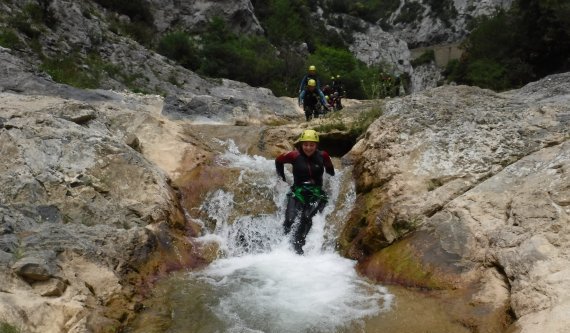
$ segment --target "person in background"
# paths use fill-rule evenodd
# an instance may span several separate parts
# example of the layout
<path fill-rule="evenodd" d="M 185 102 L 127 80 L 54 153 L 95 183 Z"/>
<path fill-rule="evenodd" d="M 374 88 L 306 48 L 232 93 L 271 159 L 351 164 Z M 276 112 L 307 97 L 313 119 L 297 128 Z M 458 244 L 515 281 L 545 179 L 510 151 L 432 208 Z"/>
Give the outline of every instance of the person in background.
<path fill-rule="evenodd" d="M 344 88 L 341 80 L 341 76 L 337 74 L 336 79 L 333 75 L 332 88 L 332 89 L 334 96 L 334 106 L 336 110 L 340 110 L 343 108 L 341 100 L 344 95 Z"/>
<path fill-rule="evenodd" d="M 316 81 L 312 79 L 310 79 L 306 86 L 305 90 L 303 90 L 299 96 L 299 101 L 298 99 L 299 106 L 302 106 L 305 113 L 306 119 L 308 122 L 313 115 L 316 119 L 319 114 L 319 110 L 318 106 L 319 102 L 327 113 L 329 110 L 328 104 L 322 92 L 318 89 Z"/>

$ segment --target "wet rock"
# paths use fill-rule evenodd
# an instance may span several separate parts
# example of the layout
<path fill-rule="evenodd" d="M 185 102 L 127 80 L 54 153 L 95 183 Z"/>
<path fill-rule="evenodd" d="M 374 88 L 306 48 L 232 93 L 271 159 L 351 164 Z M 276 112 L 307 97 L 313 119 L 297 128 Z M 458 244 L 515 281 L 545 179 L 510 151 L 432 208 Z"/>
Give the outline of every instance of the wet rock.
<path fill-rule="evenodd" d="M 570 317 L 558 315 L 569 305 L 564 295 L 570 279 L 562 277 L 569 263 L 567 254 L 562 249 L 569 246 L 568 174 L 570 158 L 569 128 L 564 116 L 570 111 L 570 73 L 551 76 L 517 90 L 500 94 L 469 87 L 443 87 L 386 102 L 384 115 L 370 126 L 363 140 L 357 144 L 351 153 L 355 166 L 358 203 L 342 233 L 340 242 L 346 254 L 360 259 L 362 271 L 379 280 L 426 286 L 434 285 L 431 278 L 439 277 L 438 281 L 461 281 L 455 287 L 484 285 L 489 266 L 496 266 L 509 284 L 509 303 L 516 320 L 515 325 L 530 333 L 534 323 L 560 322 L 552 328 L 565 327 Z M 392 259 L 393 249 L 403 248 L 403 260 L 411 264 L 403 265 Z M 421 267 L 420 272 L 432 272 L 429 279 L 416 279 L 414 270 L 409 267 Z"/>

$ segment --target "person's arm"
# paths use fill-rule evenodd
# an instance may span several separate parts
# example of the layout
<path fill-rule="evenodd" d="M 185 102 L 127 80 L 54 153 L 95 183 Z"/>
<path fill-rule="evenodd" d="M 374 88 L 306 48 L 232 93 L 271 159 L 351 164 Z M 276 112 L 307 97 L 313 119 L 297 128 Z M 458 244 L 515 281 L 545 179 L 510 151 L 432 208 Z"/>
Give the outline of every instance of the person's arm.
<path fill-rule="evenodd" d="M 307 82 L 307 76 L 305 75 L 302 79 L 299 86 L 299 93 L 303 92 L 305 90 L 305 86 Z"/>
<path fill-rule="evenodd" d="M 304 89 L 300 94 L 298 99 L 298 103 L 300 107 L 301 106 L 303 102 L 305 95 L 306 91 Z"/>
<path fill-rule="evenodd" d="M 322 151 L 323 162 L 325 169 L 325 170 L 329 175 L 334 176 L 335 174 L 334 165 L 333 167 L 332 161 L 329 155 L 326 151 Z"/>
<path fill-rule="evenodd" d="M 322 104 L 324 108 L 328 110 L 328 105 L 327 105 L 325 97 L 322 91 L 319 88 L 318 93 L 320 101 L 321 105 Z"/>
<path fill-rule="evenodd" d="M 293 163 L 295 159 L 298 155 L 299 153 L 296 151 L 291 151 L 291 152 L 280 154 L 275 160 L 276 171 L 278 176 L 284 181 L 286 181 L 286 179 L 284 171 L 284 164 L 287 163 Z"/>

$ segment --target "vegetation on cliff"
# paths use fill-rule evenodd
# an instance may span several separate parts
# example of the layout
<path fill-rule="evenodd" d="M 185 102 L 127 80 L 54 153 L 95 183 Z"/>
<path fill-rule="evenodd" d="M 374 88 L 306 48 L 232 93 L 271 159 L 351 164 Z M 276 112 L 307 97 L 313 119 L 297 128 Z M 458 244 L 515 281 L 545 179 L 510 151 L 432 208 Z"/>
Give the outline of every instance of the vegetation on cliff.
<path fill-rule="evenodd" d="M 505 90 L 518 87 L 547 75 L 570 70 L 570 3 L 563 0 L 546 1 L 538 0 L 517 0 L 509 11 L 499 10 L 496 15 L 490 18 L 482 18 L 478 20 L 476 27 L 463 45 L 466 52 L 461 60 L 451 62 L 446 70 L 448 80 L 463 84 L 474 85 L 495 90 Z"/>

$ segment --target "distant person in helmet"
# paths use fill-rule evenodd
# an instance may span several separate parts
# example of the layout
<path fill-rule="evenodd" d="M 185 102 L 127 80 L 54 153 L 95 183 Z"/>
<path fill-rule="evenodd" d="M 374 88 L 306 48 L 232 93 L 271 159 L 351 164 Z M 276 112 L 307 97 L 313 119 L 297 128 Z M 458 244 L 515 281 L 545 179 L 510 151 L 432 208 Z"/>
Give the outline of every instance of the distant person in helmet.
<path fill-rule="evenodd" d="M 298 254 L 304 254 L 303 247 L 305 243 L 305 239 L 312 225 L 312 219 L 318 212 L 322 212 L 327 202 L 327 194 L 322 190 L 323 180 L 323 175 L 325 171 L 330 175 L 334 177 L 335 171 L 331 159 L 327 152 L 318 149 L 319 136 L 317 132 L 313 130 L 305 130 L 300 136 L 296 143 L 296 150 L 282 154 L 276 158 L 275 163 L 278 176 L 285 182 L 284 163 L 290 163 L 293 167 L 293 175 L 294 179 L 291 187 L 291 191 L 287 196 L 287 206 L 285 216 L 284 229 L 285 235 L 291 232 L 293 225 L 297 225 L 294 231 L 292 240 L 294 249 Z"/>
<path fill-rule="evenodd" d="M 341 80 L 341 76 L 337 75 L 335 78 L 334 76 L 330 79 L 332 79 L 332 89 L 334 94 L 335 92 L 335 108 L 339 110 L 343 108 L 341 100 L 344 95 L 344 88 Z"/>
<path fill-rule="evenodd" d="M 316 66 L 312 65 L 308 67 L 308 73 L 303 77 L 300 83 L 299 93 L 300 93 L 305 90 L 306 87 L 310 79 L 315 80 L 318 89 L 320 89 L 321 85 L 320 86 L 320 81 L 316 73 Z"/>
<path fill-rule="evenodd" d="M 318 104 L 320 103 L 325 111 L 329 111 L 328 103 L 327 103 L 324 95 L 318 88 L 314 79 L 310 79 L 306 87 L 299 96 L 299 106 L 302 106 L 305 113 L 306 119 L 308 122 L 313 116 L 317 118 L 319 114 Z"/>

